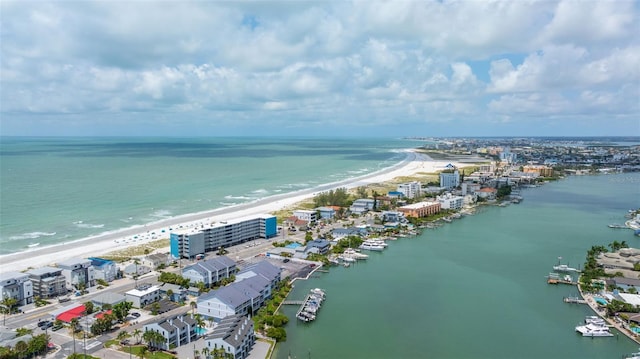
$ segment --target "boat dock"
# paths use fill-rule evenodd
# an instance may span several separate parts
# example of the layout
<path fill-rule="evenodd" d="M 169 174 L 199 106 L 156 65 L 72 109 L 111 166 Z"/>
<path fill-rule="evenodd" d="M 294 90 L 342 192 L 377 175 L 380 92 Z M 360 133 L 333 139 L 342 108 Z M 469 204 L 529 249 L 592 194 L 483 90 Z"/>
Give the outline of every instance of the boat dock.
<path fill-rule="evenodd" d="M 585 304 L 587 304 L 587 301 L 578 297 L 564 297 L 563 300 L 566 303 Z"/>
<path fill-rule="evenodd" d="M 304 300 L 298 300 L 300 301 L 292 300 L 286 300 L 282 302 L 282 305 L 300 305 L 304 304 Z"/>
<path fill-rule="evenodd" d="M 548 278 L 547 283 L 550 284 L 563 284 L 572 285 L 576 285 L 579 283 L 572 281 L 565 280 L 558 278 Z"/>
<path fill-rule="evenodd" d="M 300 320 L 305 322 L 309 322 L 315 320 L 317 313 L 321 306 L 321 305 L 325 298 L 325 294 L 324 291 L 318 288 L 314 288 L 310 292 L 302 303 L 299 309 L 296 314 L 296 318 Z"/>

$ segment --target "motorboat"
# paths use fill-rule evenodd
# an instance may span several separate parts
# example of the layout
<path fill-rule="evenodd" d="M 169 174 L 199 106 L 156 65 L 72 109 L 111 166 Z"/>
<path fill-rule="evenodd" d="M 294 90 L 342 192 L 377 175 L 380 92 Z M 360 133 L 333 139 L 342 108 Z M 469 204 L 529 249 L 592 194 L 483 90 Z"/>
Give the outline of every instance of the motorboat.
<path fill-rule="evenodd" d="M 574 327 L 576 331 L 580 333 L 585 337 L 610 337 L 614 335 L 609 331 L 609 328 L 605 325 L 599 325 L 591 323 L 584 325 Z"/>
<path fill-rule="evenodd" d="M 607 324 L 605 320 L 597 316 L 587 316 L 584 321 L 586 325 L 587 324 L 594 324 L 604 326 Z"/>
<path fill-rule="evenodd" d="M 580 272 L 580 270 L 575 268 L 570 267 L 564 264 L 560 264 L 553 266 L 553 268 L 555 271 L 562 272 Z"/>
<path fill-rule="evenodd" d="M 359 247 L 360 249 L 376 251 L 382 251 L 386 248 L 385 247 L 377 244 L 369 243 L 365 241 Z"/>

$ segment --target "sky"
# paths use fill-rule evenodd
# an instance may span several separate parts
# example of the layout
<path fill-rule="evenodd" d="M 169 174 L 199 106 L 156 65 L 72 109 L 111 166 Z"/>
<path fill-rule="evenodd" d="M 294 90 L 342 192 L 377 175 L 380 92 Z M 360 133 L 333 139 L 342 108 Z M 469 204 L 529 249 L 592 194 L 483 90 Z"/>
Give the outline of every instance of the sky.
<path fill-rule="evenodd" d="M 13 136 L 411 136 L 640 136 L 640 1 L 471 0 L 467 1 L 294 1 L 18 1 L 0 1 L 0 135 Z"/>

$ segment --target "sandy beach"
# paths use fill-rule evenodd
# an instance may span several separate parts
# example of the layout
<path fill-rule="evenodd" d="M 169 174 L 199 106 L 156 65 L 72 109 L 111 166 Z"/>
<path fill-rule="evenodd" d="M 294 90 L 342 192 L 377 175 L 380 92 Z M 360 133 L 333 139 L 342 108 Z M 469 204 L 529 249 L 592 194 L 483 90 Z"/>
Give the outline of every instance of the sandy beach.
<path fill-rule="evenodd" d="M 17 271 L 45 266 L 70 258 L 99 256 L 112 251 L 142 244 L 169 236 L 169 228 L 181 227 L 186 228 L 210 224 L 210 223 L 277 211 L 291 206 L 313 196 L 317 193 L 343 187 L 353 188 L 370 184 L 385 182 L 397 177 L 408 176 L 421 172 L 430 173 L 442 170 L 449 163 L 462 167 L 469 164 L 462 164 L 449 161 L 435 161 L 425 155 L 409 150 L 405 159 L 395 165 L 361 177 L 322 185 L 313 188 L 267 197 L 253 202 L 196 213 L 173 217 L 168 219 L 102 234 L 58 245 L 33 249 L 23 252 L 0 256 L 0 272 Z"/>

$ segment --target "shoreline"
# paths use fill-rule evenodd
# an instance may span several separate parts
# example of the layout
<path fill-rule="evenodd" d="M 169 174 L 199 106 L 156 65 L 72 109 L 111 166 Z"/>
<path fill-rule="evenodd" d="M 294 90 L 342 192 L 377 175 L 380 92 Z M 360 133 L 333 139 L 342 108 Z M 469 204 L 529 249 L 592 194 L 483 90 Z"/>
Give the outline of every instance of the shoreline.
<path fill-rule="evenodd" d="M 58 261 L 78 257 L 100 256 L 112 251 L 124 249 L 135 246 L 143 245 L 152 241 L 167 238 L 169 233 L 166 229 L 172 226 L 192 227 L 207 222 L 216 222 L 249 216 L 281 210 L 307 199 L 311 198 L 317 193 L 343 187 L 351 188 L 388 181 L 394 178 L 414 175 L 419 172 L 433 173 L 444 168 L 447 164 L 451 163 L 459 167 L 468 166 L 472 164 L 438 160 L 434 160 L 425 154 L 419 153 L 414 149 L 404 150 L 406 157 L 397 163 L 366 175 L 324 184 L 317 186 L 292 192 L 274 195 L 245 203 L 177 216 L 149 223 L 106 232 L 92 236 L 44 247 L 30 248 L 24 251 L 0 256 L 0 273 L 11 271 L 17 271 L 51 265 Z M 127 237 L 140 236 L 135 240 L 129 241 Z"/>

